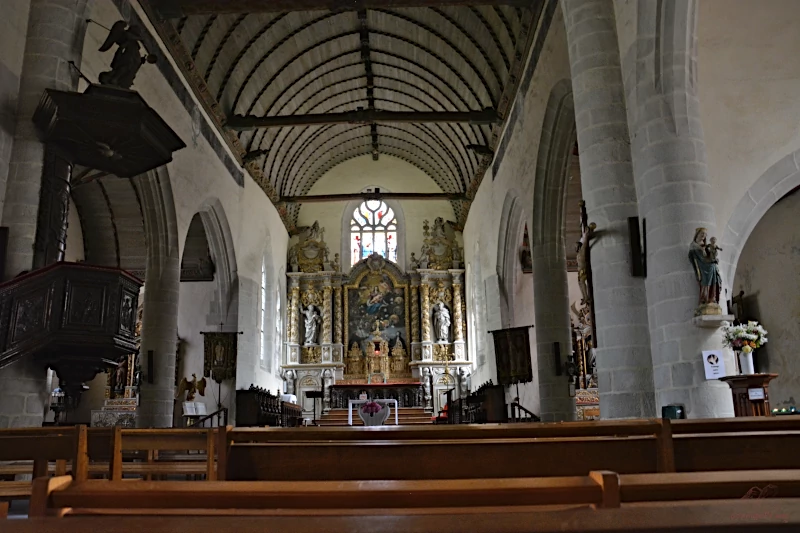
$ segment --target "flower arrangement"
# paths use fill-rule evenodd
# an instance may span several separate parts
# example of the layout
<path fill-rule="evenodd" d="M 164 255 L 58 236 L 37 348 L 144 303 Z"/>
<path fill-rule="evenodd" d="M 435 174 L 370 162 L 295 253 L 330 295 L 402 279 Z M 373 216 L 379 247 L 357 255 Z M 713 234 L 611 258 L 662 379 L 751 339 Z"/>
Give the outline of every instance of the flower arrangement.
<path fill-rule="evenodd" d="M 745 353 L 749 353 L 756 349 L 761 347 L 768 342 L 767 336 L 767 332 L 757 321 L 750 321 L 746 324 L 736 325 L 727 324 L 722 327 L 724 338 L 724 345 L 731 348 L 736 351 L 740 351 Z"/>
<path fill-rule="evenodd" d="M 381 405 L 373 401 L 368 401 L 370 402 L 365 403 L 361 408 L 362 413 L 370 415 L 377 414 L 382 409 Z"/>

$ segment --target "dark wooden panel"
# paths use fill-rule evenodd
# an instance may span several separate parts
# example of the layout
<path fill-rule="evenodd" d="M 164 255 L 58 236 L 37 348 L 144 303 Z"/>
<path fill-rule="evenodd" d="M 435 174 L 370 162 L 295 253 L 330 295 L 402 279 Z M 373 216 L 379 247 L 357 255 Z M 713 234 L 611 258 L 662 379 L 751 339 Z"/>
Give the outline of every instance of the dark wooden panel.
<path fill-rule="evenodd" d="M 657 444 L 655 438 L 645 437 L 615 438 L 487 440 L 450 442 L 439 441 L 393 442 L 389 441 L 357 442 L 262 444 L 232 444 L 228 458 L 227 480 L 249 481 L 260 480 L 363 480 L 454 479 L 586 475 L 593 470 L 610 470 L 620 473 L 657 472 Z"/>
<path fill-rule="evenodd" d="M 726 433 L 699 435 L 673 435 L 676 472 L 691 472 L 721 470 L 790 469 L 800 469 L 800 456 L 797 452 L 800 447 L 800 432 L 772 433 Z"/>

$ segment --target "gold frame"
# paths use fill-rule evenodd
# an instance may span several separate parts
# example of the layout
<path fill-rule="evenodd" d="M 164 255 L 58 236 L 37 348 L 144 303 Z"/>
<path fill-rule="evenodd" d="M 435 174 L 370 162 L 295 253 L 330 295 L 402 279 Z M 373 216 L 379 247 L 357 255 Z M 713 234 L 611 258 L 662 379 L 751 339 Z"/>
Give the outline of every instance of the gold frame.
<path fill-rule="evenodd" d="M 351 285 L 343 285 L 344 295 L 344 312 L 342 318 L 344 329 L 343 345 L 348 345 L 350 341 L 349 336 L 349 290 L 358 290 L 360 284 L 365 277 L 377 274 L 386 274 L 392 281 L 395 289 L 400 288 L 404 289 L 404 307 L 406 335 L 409 337 L 411 331 L 410 324 L 410 307 L 409 303 L 410 297 L 410 288 L 408 283 L 401 283 L 394 274 L 387 269 L 382 269 L 378 271 L 366 270 L 357 276 Z M 410 339 L 406 337 L 405 342 L 410 343 Z"/>

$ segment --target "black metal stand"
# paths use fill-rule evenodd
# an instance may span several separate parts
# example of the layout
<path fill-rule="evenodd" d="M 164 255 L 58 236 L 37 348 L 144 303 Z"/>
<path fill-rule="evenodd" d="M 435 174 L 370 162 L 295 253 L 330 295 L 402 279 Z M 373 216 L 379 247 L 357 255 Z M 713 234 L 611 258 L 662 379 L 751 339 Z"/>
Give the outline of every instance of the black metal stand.
<path fill-rule="evenodd" d="M 323 391 L 306 391 L 305 394 L 307 399 L 313 399 L 314 403 L 313 411 L 314 413 L 314 417 L 313 422 L 316 427 L 316 403 L 317 399 L 323 397 Z"/>

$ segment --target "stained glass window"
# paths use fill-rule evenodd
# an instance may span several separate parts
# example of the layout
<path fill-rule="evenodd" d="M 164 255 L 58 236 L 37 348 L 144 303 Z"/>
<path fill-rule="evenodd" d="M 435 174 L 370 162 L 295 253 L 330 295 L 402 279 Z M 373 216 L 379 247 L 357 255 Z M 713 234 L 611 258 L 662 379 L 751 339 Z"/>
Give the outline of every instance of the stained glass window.
<path fill-rule="evenodd" d="M 351 267 L 371 254 L 376 253 L 393 262 L 397 262 L 397 219 L 393 210 L 380 200 L 369 200 L 364 202 L 354 210 L 351 222 L 350 246 L 351 252 Z"/>

